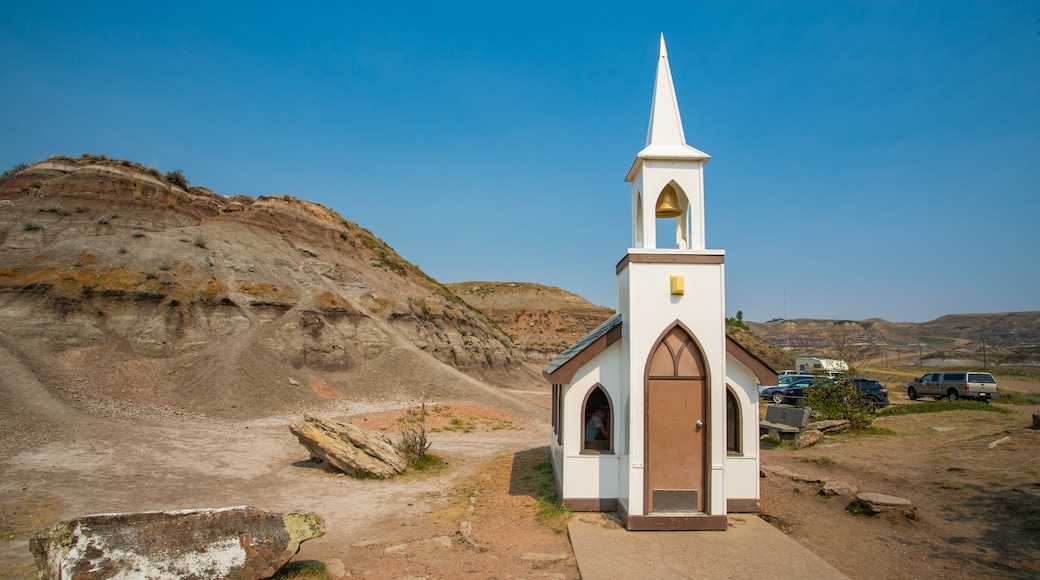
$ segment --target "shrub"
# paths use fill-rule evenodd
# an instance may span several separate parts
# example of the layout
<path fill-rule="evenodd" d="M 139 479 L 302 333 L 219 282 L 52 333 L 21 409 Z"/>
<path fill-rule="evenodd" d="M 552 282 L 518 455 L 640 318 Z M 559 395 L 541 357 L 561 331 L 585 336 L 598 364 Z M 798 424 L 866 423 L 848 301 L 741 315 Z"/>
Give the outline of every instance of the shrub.
<path fill-rule="evenodd" d="M 37 208 L 37 212 L 40 213 L 45 212 L 54 213 L 62 217 L 66 216 L 71 215 L 71 212 L 62 206 L 57 204 L 53 204 L 47 208 Z"/>
<path fill-rule="evenodd" d="M 861 430 L 871 426 L 872 418 L 869 411 L 871 402 L 857 389 L 853 380 L 849 379 L 839 379 L 825 385 L 813 386 L 804 389 L 804 405 L 814 410 L 814 415 L 818 414 L 820 419 L 841 419 L 850 421 L 852 429 Z"/>
<path fill-rule="evenodd" d="M 326 565 L 322 562 L 311 560 L 303 560 L 290 562 L 277 571 L 271 580 L 328 580 L 331 576 L 328 571 Z"/>
<path fill-rule="evenodd" d="M 349 231 L 347 230 L 339 230 L 338 234 L 341 240 L 347 240 L 349 237 Z"/>
<path fill-rule="evenodd" d="M 140 238 L 145 236 L 144 232 L 142 230 L 138 229 L 134 229 L 131 234 L 132 237 L 136 238 Z"/>
<path fill-rule="evenodd" d="M 173 170 L 165 174 L 165 180 L 169 183 L 180 187 L 186 190 L 190 188 L 190 183 L 184 175 L 182 171 L 178 169 L 179 170 Z"/>
<path fill-rule="evenodd" d="M 117 251 L 118 253 L 123 254 L 127 253 L 127 251 L 126 246 L 122 244 L 118 246 Z"/>
<path fill-rule="evenodd" d="M 118 216 L 113 213 L 111 214 L 105 214 L 99 217 L 97 221 L 98 224 L 103 225 L 109 224 L 111 220 Z"/>
<path fill-rule="evenodd" d="M 30 220 L 23 223 L 23 230 L 27 231 L 40 230 L 45 229 L 42 225 L 36 222 Z"/>
<path fill-rule="evenodd" d="M 196 235 L 194 238 L 194 245 L 200 248 L 206 248 L 206 242 L 202 235 Z"/>
<path fill-rule="evenodd" d="M 7 170 L 1 175 L 0 174 L 0 179 L 12 175 L 25 169 L 29 168 L 29 165 L 24 163 L 18 163 L 11 167 Z"/>
<path fill-rule="evenodd" d="M 30 187 L 38 189 L 42 187 L 42 182 L 38 181 L 34 181 L 29 184 Z"/>
<path fill-rule="evenodd" d="M 428 414 L 425 401 L 423 401 L 418 409 L 409 409 L 398 421 L 400 428 L 401 439 L 397 446 L 399 450 L 409 458 L 409 463 L 421 462 L 427 451 L 432 446 L 432 442 L 428 441 L 426 425 L 426 418 Z"/>

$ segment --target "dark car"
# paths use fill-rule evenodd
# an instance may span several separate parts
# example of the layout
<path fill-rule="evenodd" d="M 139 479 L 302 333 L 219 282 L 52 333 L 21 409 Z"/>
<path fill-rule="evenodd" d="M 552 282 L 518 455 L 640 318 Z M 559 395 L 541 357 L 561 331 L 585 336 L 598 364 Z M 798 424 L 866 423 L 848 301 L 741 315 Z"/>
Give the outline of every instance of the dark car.
<path fill-rule="evenodd" d="M 776 404 L 789 404 L 802 407 L 804 398 L 804 389 L 817 384 L 822 388 L 837 384 L 832 381 L 822 383 L 813 379 L 803 379 L 786 386 L 771 387 L 763 390 L 761 396 L 763 400 L 770 401 Z M 860 378 L 852 379 L 857 389 L 862 393 L 868 405 L 873 409 L 886 407 L 890 405 L 887 389 L 875 380 Z"/>
<path fill-rule="evenodd" d="M 814 377 L 804 377 L 796 380 L 786 385 L 781 385 L 766 387 L 760 391 L 760 398 L 764 401 L 776 404 L 795 404 L 800 400 L 803 395 L 803 389 L 813 384 L 817 379 Z"/>

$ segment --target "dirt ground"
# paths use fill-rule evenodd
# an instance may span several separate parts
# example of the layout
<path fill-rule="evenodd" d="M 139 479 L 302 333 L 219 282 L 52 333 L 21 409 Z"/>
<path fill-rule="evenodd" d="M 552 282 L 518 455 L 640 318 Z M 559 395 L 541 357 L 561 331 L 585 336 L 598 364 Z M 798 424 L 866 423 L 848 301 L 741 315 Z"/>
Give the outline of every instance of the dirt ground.
<path fill-rule="evenodd" d="M 777 527 L 852 578 L 1040 578 L 1040 433 L 1026 429 L 1036 408 L 1010 407 L 1017 413 L 1009 415 L 980 411 L 964 411 L 881 417 L 873 425 L 888 430 L 890 434 L 829 437 L 816 446 L 800 450 L 763 446 L 761 491 L 763 516 Z M 819 495 L 820 485 L 812 480 L 843 480 L 863 492 L 878 492 L 911 500 L 918 509 L 918 518 L 852 515 L 849 497 Z M 780 466 L 802 477 L 771 473 L 771 466 Z"/>
<path fill-rule="evenodd" d="M 11 437 L 14 426 L 6 422 L 0 445 L 0 578 L 36 578 L 27 539 L 36 531 L 63 519 L 94 513 L 249 505 L 277 511 L 311 510 L 326 518 L 327 535 L 304 543 L 297 560 L 341 561 L 350 578 L 578 578 L 577 570 L 565 533 L 535 522 L 535 501 L 521 480 L 533 474 L 533 465 L 547 456 L 548 426 L 475 404 L 439 405 L 429 420 L 433 452 L 448 464 L 435 474 L 411 474 L 390 481 L 360 480 L 319 470 L 286 427 L 300 416 L 277 417 L 242 423 L 163 417 L 128 421 L 82 417 L 60 429 L 37 430 L 25 425 L 27 437 Z M 395 434 L 401 410 L 386 410 L 377 404 L 346 404 L 339 410 L 323 409 L 323 416 L 347 418 L 367 428 Z"/>
<path fill-rule="evenodd" d="M 448 463 L 437 473 L 408 475 L 389 481 L 359 480 L 319 470 L 286 427 L 300 415 L 285 415 L 244 422 L 171 415 L 102 418 L 76 411 L 48 397 L 45 389 L 23 388 L 20 401 L 4 401 L 0 420 L 0 578 L 34 578 L 36 572 L 26 543 L 31 534 L 62 519 L 93 513 L 248 505 L 279 511 L 311 510 L 326 518 L 327 535 L 304 543 L 297 560 L 340 561 L 351 578 L 578 578 L 578 571 L 566 534 L 535 521 L 535 502 L 523 480 L 534 472 L 532 466 L 545 457 L 549 430 L 547 422 L 517 417 L 483 405 L 456 403 L 431 407 L 432 450 Z M 1027 429 L 1032 408 L 1014 407 L 1015 415 L 977 411 L 882 417 L 874 423 L 888 434 L 829 437 L 817 446 L 801 450 L 765 445 L 761 486 L 763 517 L 852 578 L 1034 578 L 1040 576 L 1040 435 Z M 918 508 L 918 518 L 852 515 L 849 498 L 818 495 L 821 479 L 844 480 L 859 489 L 909 498 Z M 395 434 L 401 409 L 390 405 L 340 400 L 319 411 L 324 416 L 347 418 L 366 428 Z M 0 382 L 33 383 L 15 365 L 7 365 Z M 525 394 L 544 409 L 550 403 L 546 394 Z M 796 479 L 769 470 L 775 465 L 802 476 Z"/>

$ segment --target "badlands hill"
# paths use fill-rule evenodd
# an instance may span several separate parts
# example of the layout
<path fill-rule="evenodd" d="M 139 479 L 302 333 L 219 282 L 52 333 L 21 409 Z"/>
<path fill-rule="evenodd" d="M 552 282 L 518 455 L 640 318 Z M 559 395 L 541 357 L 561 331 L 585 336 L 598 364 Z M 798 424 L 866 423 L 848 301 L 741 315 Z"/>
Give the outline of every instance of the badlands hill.
<path fill-rule="evenodd" d="M 1040 311 L 946 315 L 931 321 L 919 323 L 891 322 L 877 318 L 857 321 L 846 320 L 794 319 L 749 324 L 752 331 L 792 354 L 812 356 L 835 356 L 837 350 L 844 350 L 858 360 L 886 357 L 914 365 L 918 364 L 915 356 L 926 355 L 925 365 L 944 366 L 955 364 L 970 366 L 989 364 L 1024 367 L 1040 366 Z"/>
<path fill-rule="evenodd" d="M 613 309 L 594 305 L 581 297 L 558 288 L 529 283 L 515 282 L 462 282 L 448 285 L 451 290 L 485 313 L 507 333 L 521 350 L 528 361 L 543 365 L 601 324 L 614 313 Z M 767 364 L 778 370 L 792 367 L 794 359 L 791 355 L 748 330 L 727 325 L 728 335 Z"/>
<path fill-rule="evenodd" d="M 370 232 L 321 205 L 290 197 L 226 197 L 190 184 L 178 171 L 165 175 L 134 163 L 87 155 L 76 159 L 61 156 L 7 172 L 0 182 L 0 345 L 52 390 L 50 395 L 103 414 L 128 415 L 144 410 L 245 418 L 309 407 L 331 399 L 401 399 L 474 400 L 516 409 L 525 406 L 502 387 L 522 388 L 542 383 L 504 332 L 479 311 L 422 272 Z M 0 393 L 5 405 L 17 403 L 18 394 Z"/>

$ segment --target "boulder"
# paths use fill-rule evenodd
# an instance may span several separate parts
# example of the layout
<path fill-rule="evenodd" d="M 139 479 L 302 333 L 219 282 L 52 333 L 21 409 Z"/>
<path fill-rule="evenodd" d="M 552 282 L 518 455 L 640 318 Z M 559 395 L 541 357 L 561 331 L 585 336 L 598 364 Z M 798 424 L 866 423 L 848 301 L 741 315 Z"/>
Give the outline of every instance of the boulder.
<path fill-rule="evenodd" d="M 815 444 L 822 440 L 823 434 L 820 430 L 814 429 L 810 429 L 799 433 L 792 443 L 792 447 L 796 449 L 810 446 Z"/>
<path fill-rule="evenodd" d="M 853 496 L 856 492 L 856 488 L 844 481 L 825 481 L 820 491 L 820 495 L 829 496 Z"/>
<path fill-rule="evenodd" d="M 825 433 L 835 433 L 851 430 L 851 422 L 847 420 L 824 420 L 822 421 L 813 422 L 807 425 L 807 429 L 815 429 Z"/>
<path fill-rule="evenodd" d="M 368 431 L 346 422 L 339 422 L 314 416 L 307 414 L 302 421 L 290 424 L 290 430 L 308 450 L 313 459 L 326 463 L 332 467 L 349 475 L 386 478 L 403 472 L 407 465 L 406 461 L 393 445 L 389 438 L 378 432 Z"/>
<path fill-rule="evenodd" d="M 229 508 L 92 515 L 62 522 L 35 535 L 29 543 L 42 579 L 172 578 L 191 579 L 228 578 L 257 579 L 270 577 L 296 554 L 303 541 L 324 535 L 326 526 L 321 516 L 309 512 L 277 513 L 246 506 Z"/>
<path fill-rule="evenodd" d="M 913 503 L 906 499 L 879 493 L 865 492 L 856 495 L 856 503 L 864 513 L 871 515 L 875 515 L 888 512 L 896 512 L 901 513 L 909 519 L 916 520 L 918 516 L 916 508 Z"/>

